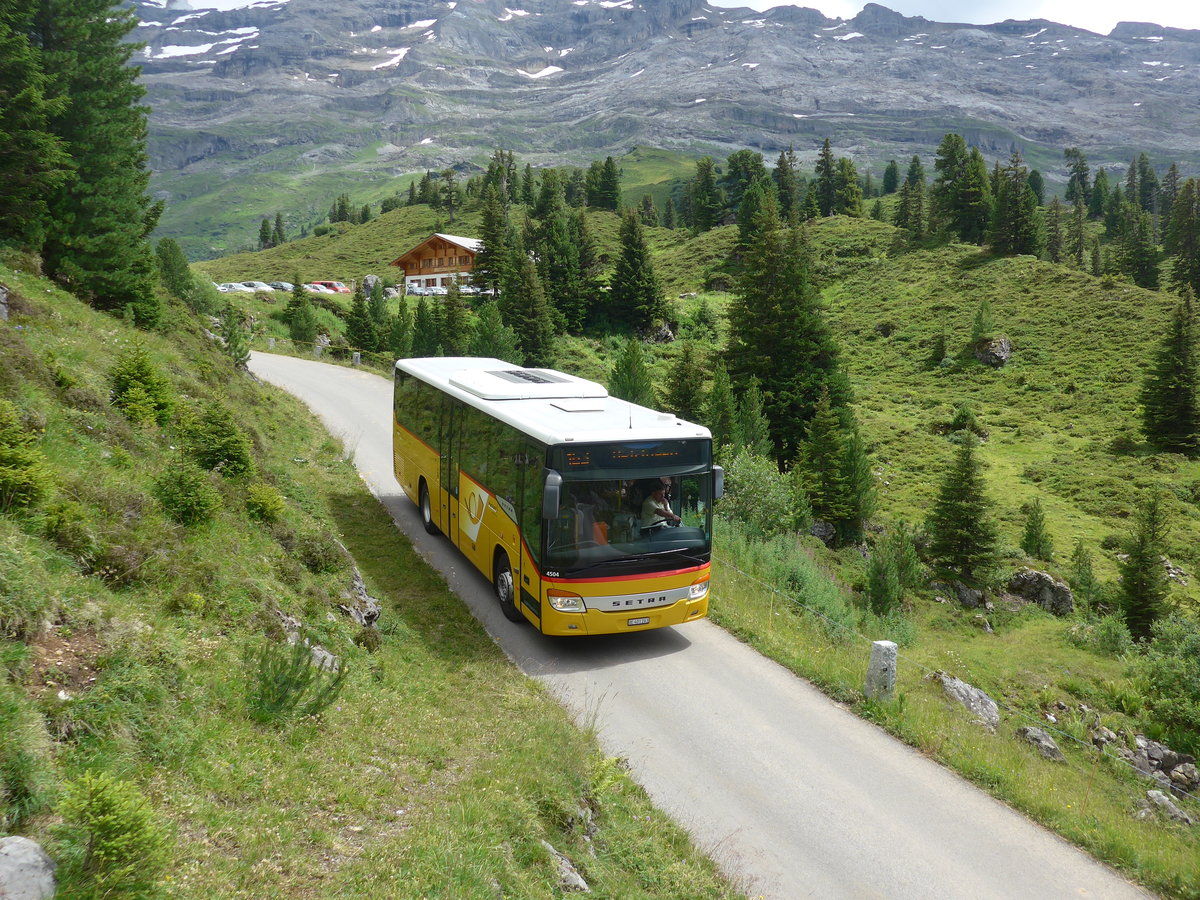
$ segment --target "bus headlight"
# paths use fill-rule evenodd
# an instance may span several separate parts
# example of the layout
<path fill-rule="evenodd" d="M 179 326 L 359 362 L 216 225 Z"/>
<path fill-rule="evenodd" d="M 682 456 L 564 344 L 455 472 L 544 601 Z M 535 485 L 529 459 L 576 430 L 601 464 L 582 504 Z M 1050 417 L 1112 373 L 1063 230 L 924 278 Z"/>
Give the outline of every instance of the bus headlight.
<path fill-rule="evenodd" d="M 547 593 L 547 601 L 553 609 L 562 612 L 584 612 L 586 608 L 583 599 L 580 595 L 559 589 L 549 589 Z"/>
<path fill-rule="evenodd" d="M 710 583 L 707 577 L 702 580 L 694 583 L 689 587 L 689 600 L 693 600 L 700 599 L 706 596 L 708 592 Z"/>

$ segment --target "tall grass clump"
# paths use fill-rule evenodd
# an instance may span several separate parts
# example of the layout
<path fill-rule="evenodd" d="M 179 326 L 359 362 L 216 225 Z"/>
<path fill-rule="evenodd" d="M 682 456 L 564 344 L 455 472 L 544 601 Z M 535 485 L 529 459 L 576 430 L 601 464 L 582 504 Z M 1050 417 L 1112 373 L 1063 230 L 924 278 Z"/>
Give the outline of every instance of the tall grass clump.
<path fill-rule="evenodd" d="M 50 578 L 34 549 L 33 543 L 8 522 L 0 520 L 0 638 L 24 640 L 37 633 L 46 618 L 53 601 L 51 591 L 47 589 Z"/>
<path fill-rule="evenodd" d="M 43 756 L 39 749 L 38 717 L 13 685 L 5 681 L 0 683 L 0 831 L 11 833 L 19 828 L 35 813 L 45 805 L 50 774 Z"/>
<path fill-rule="evenodd" d="M 780 472 L 777 465 L 767 457 L 743 450 L 733 457 L 726 470 L 726 492 L 720 506 L 720 515 L 727 520 L 738 523 L 738 527 L 751 539 L 764 539 L 808 529 L 812 523 L 812 513 L 806 495 L 794 487 L 792 479 Z"/>
<path fill-rule="evenodd" d="M 87 772 L 67 783 L 57 810 L 64 820 L 58 831 L 62 846 L 58 858 L 62 861 L 60 895 L 78 898 L 148 898 L 156 895 L 158 882 L 166 862 L 167 836 L 135 786 L 103 772 Z"/>
<path fill-rule="evenodd" d="M 1136 667 L 1145 683 L 1143 691 L 1153 721 L 1165 728 L 1171 748 L 1193 754 L 1200 753 L 1200 621 L 1180 615 L 1174 615 L 1153 623 L 1151 639 Z"/>
<path fill-rule="evenodd" d="M 776 535 L 766 540 L 756 540 L 751 530 L 739 522 L 721 519 L 718 543 L 724 561 L 766 585 L 767 589 L 777 591 L 796 613 L 812 617 L 833 641 L 841 642 L 852 638 L 858 623 L 857 614 L 846 596 L 832 579 L 818 567 L 795 534 Z"/>
<path fill-rule="evenodd" d="M 248 659 L 248 706 L 251 718 L 262 724 L 309 716 L 317 716 L 335 702 L 345 683 L 349 668 L 342 663 L 335 672 L 314 662 L 311 648 L 305 639 L 298 637 L 292 644 L 265 641 Z"/>

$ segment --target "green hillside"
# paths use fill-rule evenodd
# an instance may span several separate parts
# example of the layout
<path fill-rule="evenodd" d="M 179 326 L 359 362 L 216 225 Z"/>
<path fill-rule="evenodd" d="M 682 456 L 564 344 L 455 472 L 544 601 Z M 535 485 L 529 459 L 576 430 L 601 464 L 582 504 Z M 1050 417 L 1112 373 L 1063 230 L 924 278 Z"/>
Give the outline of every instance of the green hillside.
<path fill-rule="evenodd" d="M 361 483 L 346 455 L 299 403 L 237 370 L 185 309 L 172 307 L 162 331 L 145 334 L 93 310 L 34 274 L 0 266 L 12 317 L 0 323 L 0 597 L 0 815 L 5 831 L 39 839 L 58 863 L 59 896 L 285 897 L 480 896 L 558 897 L 558 874 L 542 839 L 576 860 L 599 895 L 667 898 L 735 896 L 685 838 L 537 685 L 517 672 L 436 574 L 430 571 Z M 305 638 L 329 650 L 347 675 L 327 706 L 288 670 L 282 615 L 299 621 Z M 362 628 L 340 611 L 352 588 L 354 559 L 382 609 L 377 628 Z M 286 698 L 302 701 L 289 716 Z"/>

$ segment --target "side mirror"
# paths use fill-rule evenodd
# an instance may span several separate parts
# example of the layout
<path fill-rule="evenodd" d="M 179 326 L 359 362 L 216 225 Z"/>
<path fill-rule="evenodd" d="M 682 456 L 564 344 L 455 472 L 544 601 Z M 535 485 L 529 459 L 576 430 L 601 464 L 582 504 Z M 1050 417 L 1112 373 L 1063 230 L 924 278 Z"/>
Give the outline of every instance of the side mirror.
<path fill-rule="evenodd" d="M 561 474 L 553 470 L 547 470 L 544 485 L 543 505 L 542 516 L 544 520 L 558 519 L 561 500 L 561 492 L 563 481 Z"/>
<path fill-rule="evenodd" d="M 713 496 L 714 500 L 719 499 L 723 496 L 724 490 L 724 472 L 723 467 L 714 465 L 713 468 L 714 481 L 713 486 Z"/>

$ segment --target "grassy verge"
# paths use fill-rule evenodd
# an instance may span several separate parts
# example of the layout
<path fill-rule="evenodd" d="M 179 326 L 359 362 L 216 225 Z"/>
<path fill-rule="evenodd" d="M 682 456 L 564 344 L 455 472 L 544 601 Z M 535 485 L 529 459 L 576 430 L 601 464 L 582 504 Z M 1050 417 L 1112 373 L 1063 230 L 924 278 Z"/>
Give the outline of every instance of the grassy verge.
<path fill-rule="evenodd" d="M 180 897 L 558 897 L 561 893 L 556 865 L 543 840 L 570 858 L 600 897 L 717 898 L 739 896 L 632 781 L 536 684 L 517 673 L 439 577 L 428 569 L 362 485 L 346 456 L 299 403 L 237 371 L 183 311 L 174 308 L 162 334 L 142 334 L 90 309 L 36 276 L 0 267 L 0 280 L 11 288 L 11 320 L 0 323 L 0 398 L 19 411 L 4 440 L 16 433 L 35 454 L 42 493 L 0 512 L 0 766 L 5 829 L 41 840 L 59 863 L 60 896 L 132 896 L 132 880 L 143 882 L 142 895 Z M 318 715 L 258 721 L 251 691 L 263 671 L 256 654 L 282 641 L 280 613 L 292 617 L 349 672 L 336 701 Z M 116 826 L 160 836 L 164 854 L 122 852 L 133 867 L 116 871 L 88 857 L 88 826 L 62 798 L 78 794 L 84 774 L 116 778 L 124 804 Z M 110 399 L 110 371 L 138 343 L 174 404 L 159 421 L 147 415 L 146 396 L 125 415 Z M 359 563 L 367 588 L 384 606 L 378 629 L 367 633 L 340 611 L 353 574 L 339 541 Z M 172 517 L 184 481 L 200 490 L 209 514 L 183 524 Z M 242 460 L 243 472 L 202 460 L 216 447 Z M 221 410 L 219 433 L 198 444 L 199 422 Z"/>
<path fill-rule="evenodd" d="M 1089 743 L 1088 728 L 1098 722 L 1116 731 L 1134 728 L 1136 721 L 1113 708 L 1127 685 L 1124 662 L 1072 646 L 1065 636 L 1072 623 L 1031 608 L 998 608 L 987 615 L 995 632 L 985 636 L 977 613 L 924 597 L 910 603 L 906 617 L 881 620 L 861 611 L 816 560 L 820 556 L 802 541 L 755 546 L 727 524 L 718 534 L 719 555 L 714 565 L 712 619 L 754 647 L 822 688 L 826 693 L 1025 814 L 1158 892 L 1175 897 L 1200 897 L 1200 835 L 1195 827 L 1134 817 L 1138 800 L 1155 786 L 1109 752 L 1101 754 Z M 947 700 L 939 684 L 927 676 L 939 669 L 983 689 L 1001 705 L 1001 724 L 994 735 L 973 722 L 965 710 Z M 894 639 L 900 646 L 895 700 L 887 702 L 867 701 L 862 691 L 873 640 Z M 1048 762 L 1015 734 L 1026 724 L 1049 730 L 1067 758 L 1065 763 Z M 1058 719 L 1052 726 L 1044 716 L 1048 710 Z"/>

